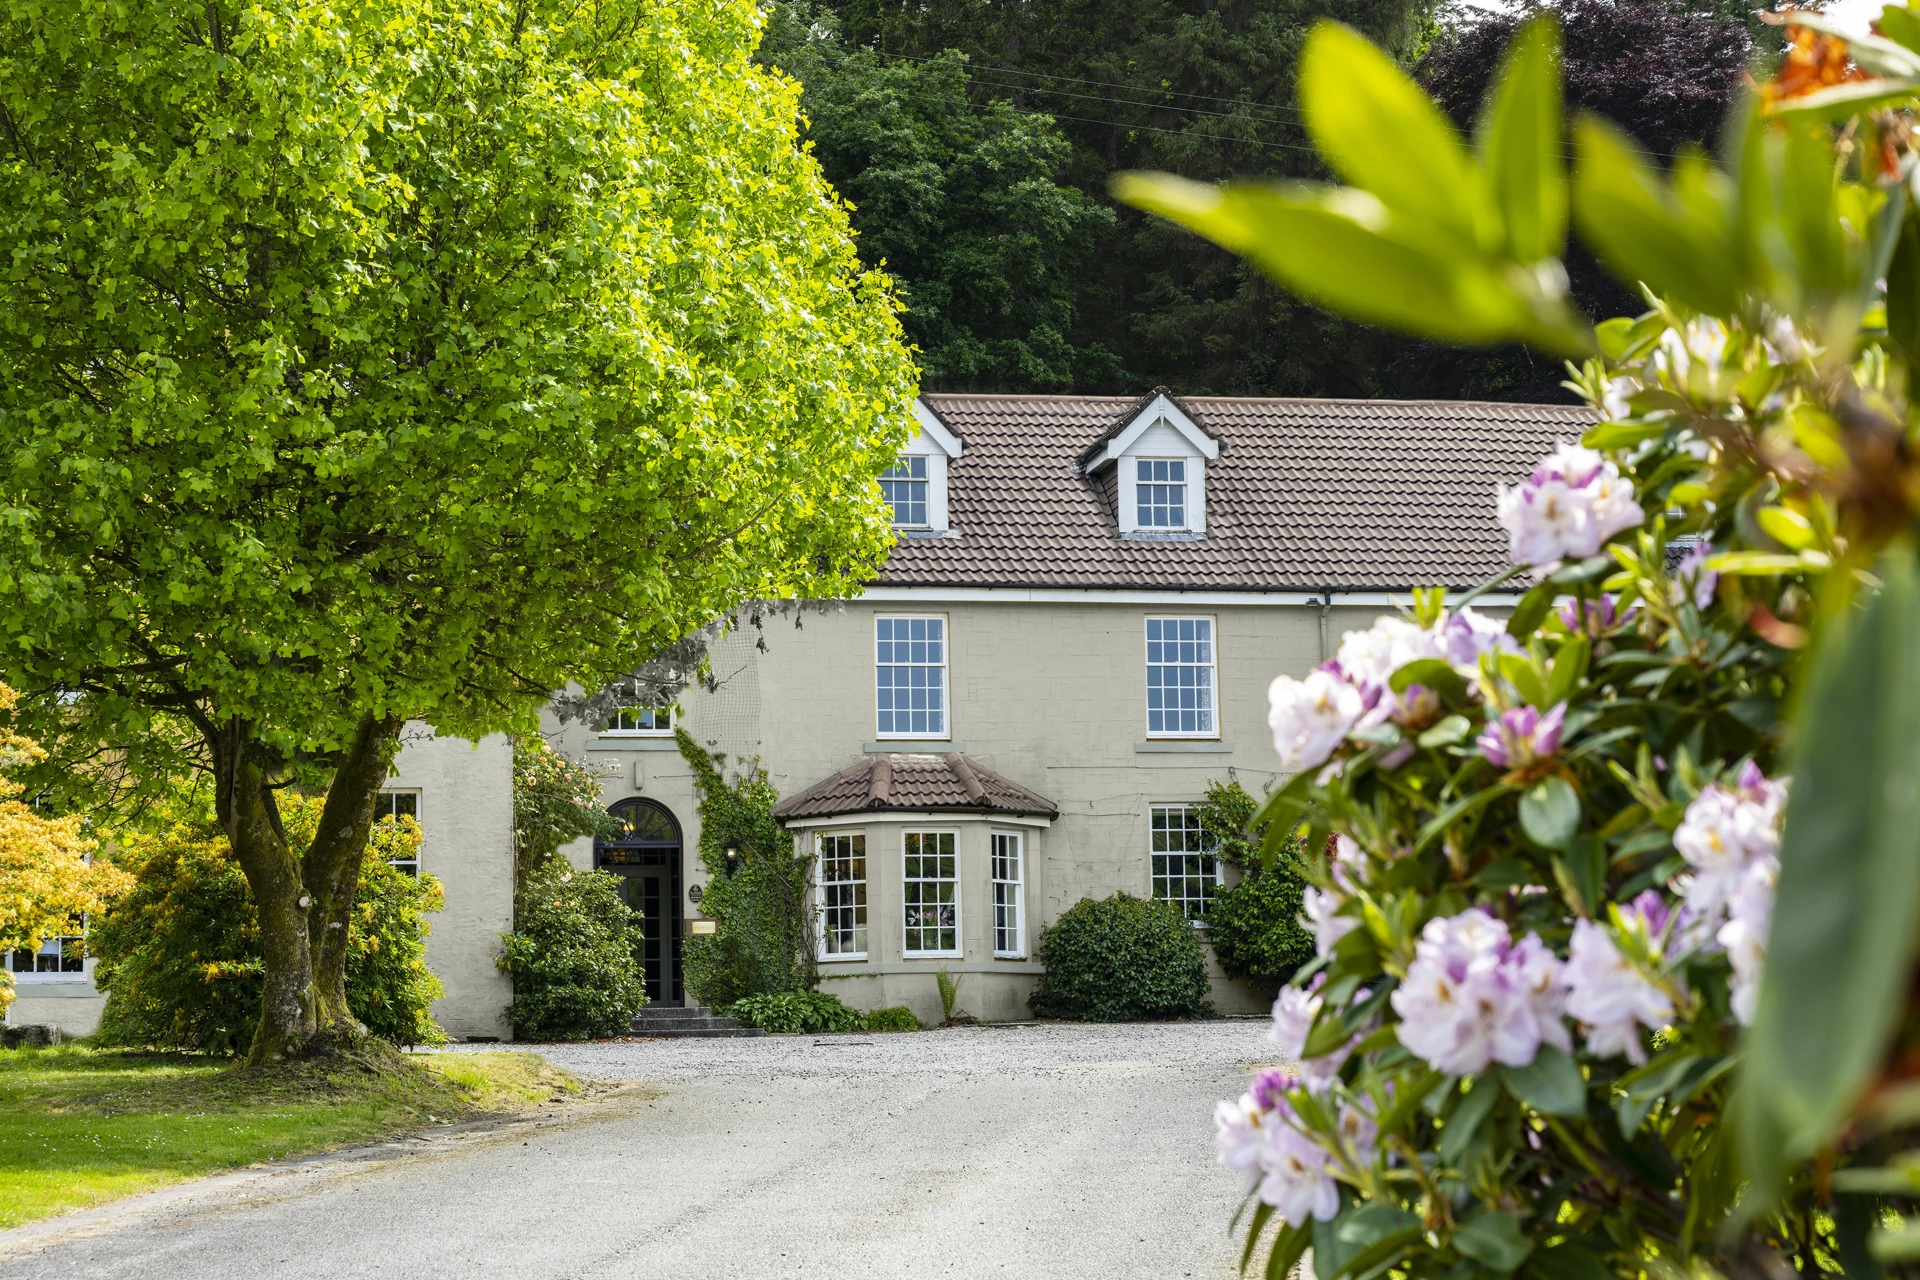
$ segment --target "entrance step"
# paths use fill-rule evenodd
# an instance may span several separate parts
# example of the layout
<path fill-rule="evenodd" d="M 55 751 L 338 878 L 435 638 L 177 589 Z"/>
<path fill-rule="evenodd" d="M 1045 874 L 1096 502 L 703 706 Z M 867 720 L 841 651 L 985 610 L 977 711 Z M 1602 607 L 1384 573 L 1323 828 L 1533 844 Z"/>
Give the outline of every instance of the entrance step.
<path fill-rule="evenodd" d="M 762 1036 L 766 1033 L 758 1028 L 742 1026 L 736 1019 L 714 1015 L 711 1010 L 703 1006 L 673 1007 L 648 1005 L 631 1022 L 630 1034 L 641 1037 L 660 1038 L 737 1038 Z"/>

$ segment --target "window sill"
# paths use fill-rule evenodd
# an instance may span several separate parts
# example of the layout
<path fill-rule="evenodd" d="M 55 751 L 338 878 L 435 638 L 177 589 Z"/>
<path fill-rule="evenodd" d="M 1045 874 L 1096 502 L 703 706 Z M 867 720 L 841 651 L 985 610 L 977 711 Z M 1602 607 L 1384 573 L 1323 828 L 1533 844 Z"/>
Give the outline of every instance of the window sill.
<path fill-rule="evenodd" d="M 965 744 L 948 739 L 894 738 L 864 742 L 862 751 L 867 754 L 899 753 L 908 754 L 922 753 L 939 754 L 965 754 Z"/>
<path fill-rule="evenodd" d="M 1173 530 L 1161 531 L 1133 530 L 1121 532 L 1119 536 L 1124 541 L 1181 543 L 1204 541 L 1206 536 L 1204 532 L 1196 531 L 1177 531 Z"/>
<path fill-rule="evenodd" d="M 678 743 L 673 737 L 607 737 L 603 736 L 590 743 L 585 750 L 592 752 L 651 751 L 660 752 L 678 752 Z"/>
<path fill-rule="evenodd" d="M 869 959 L 866 953 L 848 954 L 843 953 L 830 956 L 820 956 L 817 962 L 821 964 L 864 963 Z"/>
<path fill-rule="evenodd" d="M 955 529 L 910 528 L 894 527 L 893 532 L 898 537 L 916 539 L 959 539 L 961 534 Z"/>
<path fill-rule="evenodd" d="M 1013 953 L 995 952 L 992 958 L 997 961 L 1016 962 L 1025 962 L 1029 957 L 1024 953 Z"/>
<path fill-rule="evenodd" d="M 1234 744 L 1217 739 L 1197 739 L 1167 738 L 1163 739 L 1152 739 L 1135 743 L 1133 750 L 1137 754 L 1158 753 L 1232 753 Z"/>
<path fill-rule="evenodd" d="M 910 961 L 931 960 L 957 960 L 963 958 L 963 953 L 957 950 L 950 952 L 903 952 L 903 959 Z"/>

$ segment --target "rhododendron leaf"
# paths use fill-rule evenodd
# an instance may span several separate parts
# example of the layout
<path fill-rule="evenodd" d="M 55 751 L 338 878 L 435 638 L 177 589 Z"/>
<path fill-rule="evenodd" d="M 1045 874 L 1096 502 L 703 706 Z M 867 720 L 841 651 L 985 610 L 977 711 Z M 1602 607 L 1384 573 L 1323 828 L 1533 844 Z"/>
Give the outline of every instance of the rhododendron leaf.
<path fill-rule="evenodd" d="M 1560 255 L 1564 247 L 1568 215 L 1567 183 L 1562 156 L 1563 114 L 1558 66 L 1558 27 L 1549 16 L 1537 15 L 1512 39 L 1499 80 L 1488 100 L 1488 110 L 1480 129 L 1482 155 L 1493 195 L 1504 222 L 1508 252 L 1520 263 L 1530 263 Z"/>
<path fill-rule="evenodd" d="M 1243 1274 L 1249 1265 L 1259 1239 L 1274 1211 L 1274 1206 L 1262 1201 L 1256 1204 L 1246 1237 L 1246 1242 L 1239 1265 L 1239 1269 Z"/>
<path fill-rule="evenodd" d="M 1581 443 L 1587 447 L 1602 450 L 1624 449 L 1647 440 L 1660 437 L 1670 428 L 1667 422 L 1639 423 L 1606 422 L 1587 431 L 1581 438 Z"/>
<path fill-rule="evenodd" d="M 1266 1280 L 1286 1280 L 1311 1243 L 1311 1229 L 1307 1223 L 1296 1227 L 1283 1227 L 1277 1235 L 1265 1269 Z"/>
<path fill-rule="evenodd" d="M 1507 634 L 1522 639 L 1532 636 L 1553 606 L 1557 590 L 1552 581 L 1543 581 L 1529 590 L 1516 605 L 1507 623 Z"/>
<path fill-rule="evenodd" d="M 1889 336 L 1911 360 L 1920 358 L 1920 218 L 1910 216 L 1903 221 L 1886 277 L 1886 325 Z M 1833 447 L 1828 454 L 1829 458 L 1845 462 L 1844 448 Z M 1830 438 L 1831 434 L 1810 425 L 1806 433 Z M 1796 442 L 1802 437 L 1799 419 L 1802 415 L 1796 415 Z M 1835 465 L 1835 461 L 1826 461 L 1825 465 Z"/>
<path fill-rule="evenodd" d="M 1920 52 L 1920 16 L 1904 5 L 1887 5 L 1876 20 L 1881 36 L 1909 50 Z"/>
<path fill-rule="evenodd" d="M 1522 1067 L 1500 1066 L 1500 1076 L 1510 1093 L 1531 1108 L 1544 1115 L 1563 1117 L 1582 1115 L 1586 1109 L 1586 1087 L 1579 1068 L 1567 1054 L 1550 1045 L 1542 1044 L 1532 1062 Z"/>
<path fill-rule="evenodd" d="M 1882 588 L 1860 607 L 1828 603 L 1830 617 L 1812 661 L 1798 718 L 1792 788 L 1779 854 L 1781 864 L 1766 967 L 1743 1075 L 1743 1127 L 1753 1178 L 1770 1187 L 1782 1156 L 1803 1156 L 1827 1140 L 1844 1121 L 1881 1062 L 1909 989 L 1920 900 L 1920 644 L 1920 583 L 1911 549 L 1898 547 L 1884 554 L 1874 570 Z M 1829 590 L 1841 591 L 1849 580 L 1836 574 Z"/>
<path fill-rule="evenodd" d="M 1454 1230 L 1451 1243 L 1458 1252 L 1498 1272 L 1509 1273 L 1525 1263 L 1535 1244 L 1522 1233 L 1518 1219 L 1513 1214 L 1502 1211 L 1484 1211 L 1463 1222 Z"/>
<path fill-rule="evenodd" d="M 1416 740 L 1420 747 L 1430 749 L 1453 745 L 1466 740 L 1472 732 L 1472 723 L 1464 716 L 1452 713 L 1421 733 Z"/>
<path fill-rule="evenodd" d="M 1776 102 L 1765 108 L 1764 114 L 1770 118 L 1785 118 L 1826 122 L 1842 120 L 1869 111 L 1905 103 L 1920 93 L 1920 79 L 1901 78 L 1846 82 Z"/>
<path fill-rule="evenodd" d="M 1684 208 L 1626 136 L 1605 122 L 1589 115 L 1575 129 L 1578 158 L 1574 182 L 1574 210 L 1582 234 L 1601 259 L 1623 279 L 1640 281 L 1686 306 L 1715 316 L 1734 313 L 1743 281 L 1729 225 L 1723 217 L 1703 218 L 1701 208 Z M 1713 190 L 1717 203 L 1731 204 L 1730 194 L 1702 178 L 1697 190 Z"/>
<path fill-rule="evenodd" d="M 1546 698 L 1546 684 L 1543 671 L 1536 667 L 1530 656 L 1504 653 L 1498 655 L 1498 668 L 1501 676 L 1525 702 L 1542 711 L 1549 710 L 1551 705 Z"/>
<path fill-rule="evenodd" d="M 1507 784 L 1502 783 L 1469 793 L 1451 803 L 1421 828 L 1415 842 L 1415 852 L 1420 852 L 1437 837 L 1459 820 L 1485 807 L 1513 789 Z"/>
<path fill-rule="evenodd" d="M 1553 858 L 1554 876 L 1579 913 L 1599 919 L 1603 914 L 1601 907 L 1605 897 L 1604 881 L 1608 862 L 1603 841 L 1596 833 L 1583 833 L 1572 840 L 1566 855 Z"/>
<path fill-rule="evenodd" d="M 1581 803 L 1571 784 L 1555 776 L 1544 779 L 1521 796 L 1519 815 L 1522 829 L 1530 840 L 1547 849 L 1565 849 L 1579 826 L 1581 815 Z"/>
<path fill-rule="evenodd" d="M 1385 52 L 1347 26 L 1321 21 L 1310 33 L 1301 52 L 1298 77 L 1299 97 L 1308 133 L 1331 168 L 1349 183 L 1373 194 L 1393 211 L 1448 229 L 1466 245 L 1490 247 L 1496 222 L 1482 175 L 1452 123 L 1425 92 Z"/>
<path fill-rule="evenodd" d="M 1586 673 L 1591 655 L 1591 647 L 1585 636 L 1576 636 L 1563 645 L 1553 661 L 1547 681 L 1546 700 L 1549 709 L 1565 701 L 1571 696 Z"/>
<path fill-rule="evenodd" d="M 1525 1274 L 1542 1280 L 1616 1280 L 1617 1274 L 1598 1256 L 1577 1239 L 1570 1239 L 1537 1251 L 1527 1261 Z"/>
<path fill-rule="evenodd" d="M 1440 1155 L 1444 1164 L 1457 1165 L 1500 1095 L 1500 1088 L 1490 1075 L 1475 1077 L 1474 1086 L 1466 1092 L 1445 1120 L 1441 1130 Z"/>
<path fill-rule="evenodd" d="M 1396 1206 L 1382 1203 L 1362 1203 L 1349 1208 L 1328 1223 L 1316 1223 L 1314 1232 L 1315 1274 L 1326 1280 L 1370 1270 L 1420 1235 L 1421 1223 L 1418 1217 Z"/>
<path fill-rule="evenodd" d="M 1394 693 L 1401 693 L 1411 686 L 1416 685 L 1429 689 L 1449 703 L 1458 702 L 1465 699 L 1466 691 L 1463 679 L 1443 658 L 1425 658 L 1406 664 L 1395 671 L 1388 683 Z"/>

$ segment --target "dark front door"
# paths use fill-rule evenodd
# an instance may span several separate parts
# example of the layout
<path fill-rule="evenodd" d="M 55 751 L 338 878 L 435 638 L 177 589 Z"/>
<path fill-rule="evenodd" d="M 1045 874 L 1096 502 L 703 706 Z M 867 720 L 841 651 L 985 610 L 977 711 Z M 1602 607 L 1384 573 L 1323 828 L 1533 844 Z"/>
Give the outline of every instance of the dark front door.
<path fill-rule="evenodd" d="M 657 1004 L 676 1007 L 683 1003 L 681 971 L 682 915 L 680 908 L 682 847 L 679 826 L 669 811 L 651 800 L 631 799 L 614 804 L 609 812 L 619 826 L 614 836 L 596 839 L 595 866 L 621 877 L 623 901 L 641 917 L 634 926 L 643 935 L 636 948 L 642 958 L 648 999 Z"/>

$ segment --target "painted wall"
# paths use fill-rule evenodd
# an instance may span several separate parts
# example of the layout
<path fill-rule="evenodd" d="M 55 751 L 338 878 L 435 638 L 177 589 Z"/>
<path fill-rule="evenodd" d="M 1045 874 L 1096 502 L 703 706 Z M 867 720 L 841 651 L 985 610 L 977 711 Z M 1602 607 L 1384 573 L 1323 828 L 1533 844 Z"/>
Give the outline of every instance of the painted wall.
<path fill-rule="evenodd" d="M 429 726 L 415 721 L 404 727 L 395 776 L 388 781 L 389 789 L 418 791 L 423 835 L 420 867 L 440 880 L 445 890 L 445 909 L 429 917 L 431 928 L 426 945 L 428 967 L 440 978 L 446 993 L 432 1005 L 432 1014 L 449 1035 L 460 1040 L 511 1039 L 507 1010 L 512 994 L 510 978 L 496 967 L 501 936 L 512 928 L 512 751 L 504 735 L 490 735 L 477 743 L 437 735 Z"/>
<path fill-rule="evenodd" d="M 1031 843 L 1033 926 L 1044 926 L 1082 897 L 1151 893 L 1149 810 L 1155 804 L 1200 801 L 1210 780 L 1236 777 L 1256 796 L 1278 779 L 1266 718 L 1266 687 L 1278 673 L 1302 675 L 1323 661 L 1344 631 L 1371 625 L 1380 608 L 1334 607 L 1323 621 L 1319 607 L 1271 605 L 1176 609 L 1117 603 L 851 603 L 733 636 L 718 644 L 712 662 L 718 690 L 689 690 L 682 720 L 696 738 L 734 763 L 758 756 L 782 796 L 798 793 L 874 750 L 959 752 L 1056 802 L 1061 817 Z M 948 617 L 951 718 L 949 741 L 884 743 L 877 740 L 873 657 L 875 617 L 934 613 Z M 1148 616 L 1212 616 L 1216 627 L 1219 737 L 1211 741 L 1149 742 L 1146 731 L 1145 623 Z M 550 719 L 546 727 L 558 748 L 603 768 L 606 803 L 641 794 L 663 803 L 679 819 L 688 848 L 687 887 L 707 879 L 691 851 L 699 831 L 690 771 L 667 741 L 610 738 Z M 923 1017 L 939 1011 L 930 973 L 955 961 L 906 959 L 895 952 L 858 966 L 832 966 L 832 990 L 860 1008 L 907 1002 Z M 981 1017 L 1021 1017 L 1033 977 L 995 964 L 989 946 L 970 944 L 963 963 L 982 966 L 960 1003 Z M 879 935 L 899 901 L 899 823 L 868 823 L 870 928 Z M 986 919 L 991 887 L 981 851 L 961 883 L 963 918 L 972 926 Z M 1214 996 L 1221 1011 L 1257 1011 L 1266 999 L 1215 971 Z M 578 867 L 591 865 L 591 842 L 579 841 L 565 851 Z M 897 915 L 883 929 L 897 935 Z"/>

